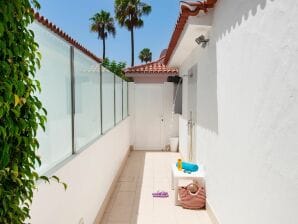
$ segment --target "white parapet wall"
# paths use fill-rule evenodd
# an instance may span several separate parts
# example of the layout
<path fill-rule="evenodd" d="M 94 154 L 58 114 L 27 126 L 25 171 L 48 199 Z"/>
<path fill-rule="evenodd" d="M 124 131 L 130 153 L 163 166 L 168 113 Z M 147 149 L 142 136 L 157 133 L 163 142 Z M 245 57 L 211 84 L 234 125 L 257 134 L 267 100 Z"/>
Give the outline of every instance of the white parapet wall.
<path fill-rule="evenodd" d="M 35 224 L 80 224 L 78 223 L 92 224 L 96 217 L 110 188 L 113 181 L 118 172 L 121 165 L 129 149 L 130 141 L 130 117 L 128 117 L 107 133 L 99 138 L 97 141 L 80 153 L 74 156 L 52 175 L 58 176 L 62 181 L 67 183 L 68 187 L 65 192 L 63 186 L 54 182 L 50 184 L 42 183 L 38 184 L 38 189 L 35 193 L 31 210 L 31 218 L 30 223 Z"/>
<path fill-rule="evenodd" d="M 298 64 L 298 22 L 297 18 L 298 5 L 296 0 L 256 0 L 252 1 L 242 0 L 226 0 L 217 2 L 214 12 L 212 29 L 209 34 L 210 42 L 206 48 L 197 47 L 187 58 L 179 69 L 181 74 L 186 74 L 193 65 L 197 65 L 197 114 L 196 139 L 197 161 L 203 162 L 207 170 L 206 185 L 208 200 L 221 224 L 279 224 L 283 223 L 292 224 L 297 224 L 298 194 Z M 187 76 L 183 83 L 183 115 L 180 119 L 180 124 L 186 125 L 187 117 Z M 187 139 L 185 127 L 180 126 L 180 138 Z M 186 147 L 186 143 L 180 146 Z"/>

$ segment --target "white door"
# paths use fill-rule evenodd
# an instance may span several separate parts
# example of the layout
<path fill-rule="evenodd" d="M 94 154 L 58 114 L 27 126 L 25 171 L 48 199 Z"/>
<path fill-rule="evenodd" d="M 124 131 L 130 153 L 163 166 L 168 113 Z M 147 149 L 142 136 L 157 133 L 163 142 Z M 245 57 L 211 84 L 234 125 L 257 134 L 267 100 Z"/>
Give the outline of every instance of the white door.
<path fill-rule="evenodd" d="M 135 149 L 140 150 L 160 150 L 164 148 L 164 141 L 163 137 L 164 133 L 163 120 L 163 84 L 136 84 L 135 87 Z"/>

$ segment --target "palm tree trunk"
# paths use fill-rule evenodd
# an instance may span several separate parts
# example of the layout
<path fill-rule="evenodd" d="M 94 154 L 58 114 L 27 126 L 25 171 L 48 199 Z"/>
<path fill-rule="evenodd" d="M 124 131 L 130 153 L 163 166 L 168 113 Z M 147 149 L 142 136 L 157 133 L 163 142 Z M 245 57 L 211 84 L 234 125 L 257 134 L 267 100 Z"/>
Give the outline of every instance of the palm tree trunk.
<path fill-rule="evenodd" d="M 131 31 L 131 66 L 134 66 L 134 31 L 132 26 Z"/>
<path fill-rule="evenodd" d="M 105 38 L 103 38 L 103 59 L 105 59 Z"/>

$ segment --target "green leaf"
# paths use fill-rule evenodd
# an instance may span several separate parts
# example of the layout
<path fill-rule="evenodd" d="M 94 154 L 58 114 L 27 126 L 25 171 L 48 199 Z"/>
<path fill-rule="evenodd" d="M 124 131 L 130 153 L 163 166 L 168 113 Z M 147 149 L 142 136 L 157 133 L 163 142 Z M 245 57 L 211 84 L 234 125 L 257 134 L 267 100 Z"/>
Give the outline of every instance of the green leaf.
<path fill-rule="evenodd" d="M 60 179 L 56 176 L 52 176 L 53 180 L 54 179 L 59 183 L 60 183 Z"/>
<path fill-rule="evenodd" d="M 5 30 L 3 25 L 4 24 L 0 23 L 0 37 L 2 37 Z"/>
<path fill-rule="evenodd" d="M 5 143 L 2 146 L 1 155 L 0 153 L 1 157 L 0 164 L 1 164 L 0 168 L 2 169 L 6 167 L 8 165 L 10 157 L 9 152 L 9 145 Z"/>
<path fill-rule="evenodd" d="M 48 177 L 44 176 L 42 176 L 38 177 L 42 180 L 43 180 L 48 183 L 50 183 L 50 181 Z"/>
<path fill-rule="evenodd" d="M 15 94 L 14 97 L 14 106 L 16 106 L 21 103 L 19 96 Z"/>
<path fill-rule="evenodd" d="M 2 135 L 3 140 L 6 136 L 6 131 L 4 127 L 0 126 L 0 135 Z M 0 108 L 0 110 L 1 110 L 1 109 Z"/>
<path fill-rule="evenodd" d="M 62 184 L 63 184 L 65 192 L 67 190 L 68 186 L 67 184 L 63 182 Z"/>
<path fill-rule="evenodd" d="M 32 203 L 33 195 L 38 180 L 42 180 L 49 183 L 50 179 L 45 176 L 39 176 L 35 169 L 37 164 L 41 165 L 41 161 L 37 153 L 39 146 L 36 136 L 39 125 L 45 130 L 45 125 L 47 112 L 42 103 L 37 96 L 36 91 L 40 92 L 42 88 L 39 81 L 35 79 L 37 69 L 40 65 L 41 55 L 38 51 L 39 45 L 34 41 L 35 33 L 28 28 L 34 19 L 34 14 L 31 7 L 40 7 L 39 3 L 35 0 L 15 0 L 11 1 L 0 1 L 0 49 L 0 117 L 0 224 L 22 224 L 30 219 L 30 204 Z M 52 177 L 66 189 L 67 185 L 61 182 L 57 176 Z"/>

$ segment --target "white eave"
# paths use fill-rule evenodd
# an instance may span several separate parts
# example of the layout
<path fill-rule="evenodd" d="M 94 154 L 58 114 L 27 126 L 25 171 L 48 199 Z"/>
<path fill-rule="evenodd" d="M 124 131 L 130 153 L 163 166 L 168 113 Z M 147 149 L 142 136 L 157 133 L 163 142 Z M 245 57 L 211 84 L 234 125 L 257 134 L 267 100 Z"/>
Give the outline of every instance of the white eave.
<path fill-rule="evenodd" d="M 212 26 L 213 10 L 214 9 L 210 9 L 207 14 L 203 12 L 200 12 L 198 16 L 190 16 L 188 19 L 187 23 L 186 23 L 174 50 L 169 61 L 168 66 L 173 67 L 178 67 L 178 69 L 181 65 L 190 54 L 195 48 L 199 47 L 197 43 L 196 44 L 195 39 L 201 35 L 205 35 L 208 39 L 208 34 Z"/>

